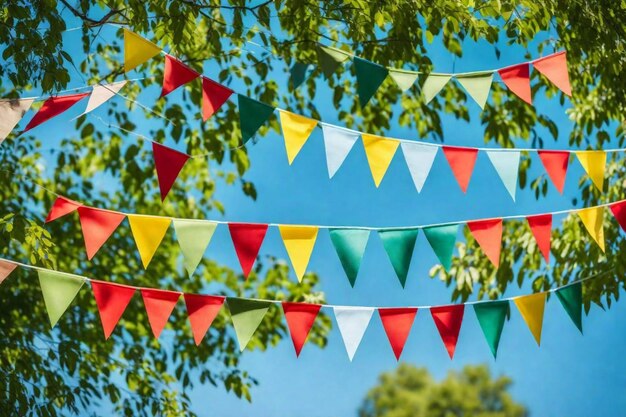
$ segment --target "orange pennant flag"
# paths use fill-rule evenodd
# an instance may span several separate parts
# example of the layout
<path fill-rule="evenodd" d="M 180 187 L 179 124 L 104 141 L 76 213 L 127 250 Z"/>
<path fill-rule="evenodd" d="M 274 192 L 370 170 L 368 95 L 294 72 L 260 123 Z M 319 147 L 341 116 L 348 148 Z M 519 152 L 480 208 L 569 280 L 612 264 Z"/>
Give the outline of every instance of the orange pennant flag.
<path fill-rule="evenodd" d="M 502 233 L 502 219 L 492 219 L 488 220 L 483 220 L 468 222 L 467 224 L 473 236 L 487 256 L 497 269 L 499 266 L 499 261 L 501 249 Z"/>

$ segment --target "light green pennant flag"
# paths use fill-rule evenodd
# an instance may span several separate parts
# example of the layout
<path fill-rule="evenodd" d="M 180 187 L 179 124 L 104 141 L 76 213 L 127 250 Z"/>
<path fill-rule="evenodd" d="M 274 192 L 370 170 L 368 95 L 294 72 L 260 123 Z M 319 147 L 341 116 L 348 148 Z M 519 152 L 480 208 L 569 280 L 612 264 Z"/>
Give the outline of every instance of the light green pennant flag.
<path fill-rule="evenodd" d="M 40 285 L 51 326 L 54 327 L 60 318 L 67 309 L 74 299 L 86 280 L 85 278 L 49 270 L 38 270 L 38 274 Z"/>
<path fill-rule="evenodd" d="M 556 291 L 556 295 L 567 313 L 581 333 L 583 332 L 582 327 L 582 284 L 579 282 L 574 284 L 564 287 Z"/>
<path fill-rule="evenodd" d="M 364 107 L 387 77 L 388 71 L 385 67 L 375 63 L 356 57 L 353 60 L 355 68 L 357 81 L 357 91 L 359 98 L 360 106 Z"/>
<path fill-rule="evenodd" d="M 480 107 L 483 110 L 490 92 L 493 79 L 493 72 L 487 72 L 485 73 L 479 73 L 464 75 L 459 75 L 455 77 L 461 85 Z"/>
<path fill-rule="evenodd" d="M 238 102 L 241 132 L 242 136 L 242 142 L 246 143 L 269 118 L 276 108 L 266 104 L 255 100 L 243 95 L 238 94 Z"/>
<path fill-rule="evenodd" d="M 487 155 L 514 202 L 515 201 L 521 152 L 517 151 L 509 151 L 505 152 L 499 151 L 486 151 Z"/>
<path fill-rule="evenodd" d="M 418 78 L 419 72 L 401 70 L 397 69 L 389 69 L 389 75 L 396 83 L 401 90 L 405 92 L 411 88 Z"/>
<path fill-rule="evenodd" d="M 428 227 L 423 229 L 425 235 L 433 250 L 437 256 L 445 270 L 449 271 L 451 264 L 454 249 L 459 226 L 457 223 L 452 225 L 448 225 Z"/>
<path fill-rule="evenodd" d="M 491 301 L 474 304 L 473 306 L 481 328 L 493 355 L 496 358 L 500 339 L 505 320 L 509 314 L 509 302 L 505 300 L 503 301 Z"/>
<path fill-rule="evenodd" d="M 217 223 L 199 220 L 175 219 L 173 222 L 177 238 L 184 260 L 184 265 L 190 277 L 193 274 L 200 262 L 217 226 Z"/>
<path fill-rule="evenodd" d="M 346 52 L 331 47 L 327 47 L 319 45 L 317 51 L 319 63 L 323 73 L 327 79 L 330 78 L 340 65 L 344 62 L 349 59 L 350 55 Z"/>
<path fill-rule="evenodd" d="M 392 265 L 401 283 L 404 288 L 406 281 L 412 256 L 419 230 L 420 229 L 409 229 L 397 230 L 379 230 L 378 232 Z"/>
<path fill-rule="evenodd" d="M 439 74 L 429 74 L 422 87 L 422 93 L 427 104 L 439 93 L 452 77 L 451 75 Z"/>
<path fill-rule="evenodd" d="M 366 247 L 369 236 L 369 230 L 355 229 L 330 229 L 330 237 L 351 285 L 353 288 L 359 270 L 361 261 Z"/>
<path fill-rule="evenodd" d="M 231 317 L 240 348 L 240 351 L 243 351 L 266 314 L 271 303 L 266 301 L 255 300 L 240 298 L 228 297 L 226 301 Z"/>

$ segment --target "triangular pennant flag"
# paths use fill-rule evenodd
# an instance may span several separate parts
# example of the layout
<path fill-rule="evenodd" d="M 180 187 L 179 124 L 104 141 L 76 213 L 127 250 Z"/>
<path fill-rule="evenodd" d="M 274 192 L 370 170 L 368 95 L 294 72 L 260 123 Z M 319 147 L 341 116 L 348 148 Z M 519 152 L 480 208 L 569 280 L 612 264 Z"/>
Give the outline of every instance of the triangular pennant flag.
<path fill-rule="evenodd" d="M 238 94 L 238 102 L 240 121 L 240 125 L 242 137 L 242 142 L 246 143 L 269 118 L 275 110 L 275 108 L 259 101 L 254 100 L 248 97 Z"/>
<path fill-rule="evenodd" d="M 571 87 L 569 78 L 567 65 L 566 52 L 562 51 L 536 60 L 532 62 L 534 68 L 547 78 L 568 96 L 571 96 Z"/>
<path fill-rule="evenodd" d="M 196 346 L 199 345 L 204 337 L 210 326 L 222 307 L 225 297 L 221 296 L 200 295 L 192 294 L 184 294 L 184 299 Z"/>
<path fill-rule="evenodd" d="M 479 106 L 483 110 L 490 92 L 493 79 L 493 72 L 492 72 L 478 74 L 465 76 L 457 76 L 456 79 Z"/>
<path fill-rule="evenodd" d="M 35 99 L 2 99 L 0 102 L 0 143 L 2 143 L 24 116 L 25 114 L 30 108 Z"/>
<path fill-rule="evenodd" d="M 201 75 L 177 59 L 169 55 L 165 55 L 165 66 L 163 79 L 162 90 L 160 97 L 163 97 L 170 93 L 179 87 L 192 81 L 199 77 Z"/>
<path fill-rule="evenodd" d="M 317 125 L 318 121 L 316 120 L 292 113 L 284 111 L 279 111 L 280 120 L 289 164 L 291 164 Z"/>
<path fill-rule="evenodd" d="M 142 288 L 140 290 L 144 303 L 150 326 L 153 333 L 154 337 L 158 339 L 168 320 L 180 297 L 181 293 L 173 291 Z"/>
<path fill-rule="evenodd" d="M 496 268 L 499 266 L 499 261 L 502 242 L 502 219 L 491 219 L 487 220 L 483 220 L 467 222 L 467 224 L 474 238 L 479 244 L 483 251 Z"/>
<path fill-rule="evenodd" d="M 438 146 L 431 146 L 419 143 L 415 143 L 401 142 L 401 148 L 410 173 L 415 186 L 418 192 L 420 193 L 429 174 L 438 150 Z"/>
<path fill-rule="evenodd" d="M 583 332 L 582 325 L 582 284 L 579 282 L 561 288 L 556 290 L 556 294 L 563 307 L 569 316 L 581 333 Z"/>
<path fill-rule="evenodd" d="M 388 71 L 384 66 L 356 57 L 353 60 L 355 68 L 357 83 L 357 94 L 358 92 L 360 106 L 364 107 L 375 93 L 387 77 Z"/>
<path fill-rule="evenodd" d="M 613 203 L 609 207 L 616 220 L 617 220 L 622 229 L 622 230 L 626 231 L 626 200 L 621 202 Z"/>
<path fill-rule="evenodd" d="M 190 276 L 194 273 L 201 260 L 218 224 L 216 223 L 198 220 L 175 219 L 173 222 L 177 239 L 183 255 L 185 268 Z"/>
<path fill-rule="evenodd" d="M 453 358 L 464 314 L 464 304 L 459 304 L 457 305 L 442 306 L 436 307 L 431 307 L 430 309 L 432 317 L 448 353 L 451 359 Z"/>
<path fill-rule="evenodd" d="M 529 69 L 530 67 L 528 63 L 524 63 L 497 70 L 504 83 L 510 90 L 520 98 L 529 104 L 532 104 L 531 90 L 530 85 Z"/>
<path fill-rule="evenodd" d="M 298 357 L 311 329 L 320 310 L 321 305 L 315 304 L 288 302 L 282 302 L 283 309 L 297 357 Z"/>
<path fill-rule="evenodd" d="M 544 292 L 530 295 L 519 297 L 513 299 L 522 316 L 538 345 L 540 345 L 544 312 L 546 293 Z"/>
<path fill-rule="evenodd" d="M 421 90 L 426 104 L 433 100 L 436 95 L 442 90 L 452 77 L 451 75 L 429 74 L 426 79 L 423 85 Z"/>
<path fill-rule="evenodd" d="M 91 260 L 106 241 L 113 233 L 125 218 L 125 214 L 82 206 L 78 208 L 79 218 L 85 243 L 88 259 Z"/>
<path fill-rule="evenodd" d="M 331 47 L 325 47 L 318 44 L 317 52 L 319 63 L 325 78 L 330 78 L 340 65 L 344 62 L 349 59 L 349 54 Z"/>
<path fill-rule="evenodd" d="M 395 230 L 379 230 L 378 232 L 385 250 L 398 277 L 402 286 L 405 286 L 406 281 L 419 229 L 397 229 Z"/>
<path fill-rule="evenodd" d="M 318 233 L 318 227 L 280 225 L 279 230 L 288 254 L 299 282 L 301 282 L 302 278 L 306 271 L 310 258 Z"/>
<path fill-rule="evenodd" d="M 538 248 L 539 248 L 546 262 L 549 263 L 550 256 L 551 240 L 552 214 L 540 214 L 542 215 L 527 216 L 527 220 L 531 230 L 536 240 Z"/>
<path fill-rule="evenodd" d="M 124 71 L 128 72 L 147 61 L 161 52 L 161 48 L 149 41 L 127 29 L 124 29 Z"/>
<path fill-rule="evenodd" d="M 404 92 L 408 90 L 413 86 L 417 79 L 420 74 L 417 72 L 400 70 L 396 69 L 389 69 L 389 75 L 396 83 L 400 89 Z"/>
<path fill-rule="evenodd" d="M 388 139 L 380 136 L 365 134 L 361 135 L 363 142 L 366 155 L 376 187 L 379 186 L 393 158 L 400 143 L 400 141 Z"/>
<path fill-rule="evenodd" d="M 137 215 L 133 214 L 128 216 L 129 221 L 132 233 L 139 252 L 144 269 L 146 269 L 159 246 L 169 227 L 171 222 L 170 218 L 151 216 Z"/>
<path fill-rule="evenodd" d="M 85 282 L 85 278 L 77 276 L 62 273 L 50 270 L 38 270 L 38 274 L 40 285 L 51 326 L 53 328 L 72 302 Z"/>
<path fill-rule="evenodd" d="M 398 361 L 403 350 L 418 310 L 417 308 L 379 308 L 378 310 L 384 329 L 396 358 Z"/>
<path fill-rule="evenodd" d="M 361 133 L 325 124 L 321 124 L 322 126 L 328 172 L 329 174 L 329 178 L 332 178 L 340 167 L 360 135 Z"/>
<path fill-rule="evenodd" d="M 369 236 L 369 230 L 355 229 L 330 229 L 330 237 L 351 285 L 353 288 L 359 270 L 361 261 L 366 247 Z"/>
<path fill-rule="evenodd" d="M 240 351 L 243 351 L 247 345 L 266 314 L 271 304 L 270 302 L 265 301 L 228 297 L 227 302 L 237 339 L 240 347 Z"/>
<path fill-rule="evenodd" d="M 178 175 L 187 161 L 190 157 L 189 155 L 170 148 L 155 142 L 152 143 L 153 156 L 158 179 L 161 197 L 161 200 L 164 201 Z"/>
<path fill-rule="evenodd" d="M 347 307 L 335 306 L 333 309 L 340 333 L 350 360 L 351 362 L 370 322 L 374 309 L 369 307 Z"/>
<path fill-rule="evenodd" d="M 253 266 L 267 231 L 268 225 L 266 224 L 238 223 L 228 223 L 229 230 L 234 247 L 241 265 L 244 277 L 247 278 Z"/>
<path fill-rule="evenodd" d="M 0 284 L 2 284 L 17 267 L 18 265 L 8 261 L 0 260 Z"/>
<path fill-rule="evenodd" d="M 22 133 L 26 132 L 54 117 L 64 112 L 85 97 L 89 95 L 89 93 L 82 93 L 78 94 L 51 97 L 47 99 L 39 110 L 29 122 Z"/>
<path fill-rule="evenodd" d="M 450 225 L 434 226 L 422 229 L 428 241 L 439 260 L 446 271 L 450 269 L 459 226 L 458 224 L 454 224 Z"/>
<path fill-rule="evenodd" d="M 474 148 L 443 146 L 442 148 L 445 156 L 462 191 L 465 193 L 472 175 L 478 153 L 478 149 Z"/>
<path fill-rule="evenodd" d="M 601 191 L 603 190 L 604 178 L 604 174 L 606 162 L 606 152 L 602 151 L 576 151 L 575 153 L 580 163 L 596 187 Z"/>
<path fill-rule="evenodd" d="M 206 121 L 225 103 L 234 92 L 234 91 L 208 78 L 204 77 L 202 79 L 202 104 L 203 120 Z"/>
<path fill-rule="evenodd" d="M 567 151 L 543 151 L 539 150 L 538 154 L 548 175 L 559 192 L 562 194 L 564 186 L 570 153 Z"/>
<path fill-rule="evenodd" d="M 605 250 L 604 233 L 603 225 L 604 213 L 604 207 L 600 206 L 598 207 L 591 207 L 577 211 L 578 216 L 579 216 L 588 232 L 604 253 Z"/>
<path fill-rule="evenodd" d="M 519 166 L 521 153 L 518 151 L 509 151 L 505 152 L 495 151 L 486 151 L 487 155 L 514 202 L 517 186 Z"/>
<path fill-rule="evenodd" d="M 71 213 L 77 210 L 82 204 L 68 199 L 62 196 L 58 196 L 52 206 L 45 220 L 45 224 L 46 223 L 53 221 L 61 217 Z"/>
<path fill-rule="evenodd" d="M 476 315 L 487 342 L 495 359 L 497 356 L 497 352 L 502 331 L 504 326 L 505 320 L 509 313 L 509 302 L 505 300 L 503 301 L 491 301 L 479 303 L 473 305 Z"/>
<path fill-rule="evenodd" d="M 117 82 L 105 85 L 101 84 L 94 85 L 85 110 L 82 114 L 74 118 L 75 119 L 88 113 L 94 110 L 100 106 L 105 103 L 117 94 L 129 81 L 125 80 L 123 81 Z"/>
<path fill-rule="evenodd" d="M 135 292 L 137 288 L 108 282 L 96 281 L 91 281 L 91 286 L 98 309 L 105 337 L 107 340 L 114 330 Z"/>
<path fill-rule="evenodd" d="M 298 88 L 302 84 L 303 84 L 306 78 L 309 64 L 299 62 L 295 62 L 293 66 L 290 69 L 290 77 L 294 89 Z"/>

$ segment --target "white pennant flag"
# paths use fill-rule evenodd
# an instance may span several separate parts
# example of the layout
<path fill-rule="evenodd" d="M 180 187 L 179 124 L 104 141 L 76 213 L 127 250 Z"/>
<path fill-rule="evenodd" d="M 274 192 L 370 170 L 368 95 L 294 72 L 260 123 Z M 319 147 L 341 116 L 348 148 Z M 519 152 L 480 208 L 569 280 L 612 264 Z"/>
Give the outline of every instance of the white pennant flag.
<path fill-rule="evenodd" d="M 515 202 L 515 197 L 518 179 L 518 175 L 520 160 L 520 151 L 486 151 L 487 155 L 512 198 Z"/>
<path fill-rule="evenodd" d="M 420 143 L 414 143 L 402 142 L 401 147 L 410 173 L 416 188 L 418 192 L 421 192 L 426 179 L 428 176 L 438 150 L 438 146 L 431 146 Z"/>
<path fill-rule="evenodd" d="M 109 100 L 113 97 L 126 85 L 128 81 L 124 80 L 119 82 L 114 83 L 105 85 L 97 84 L 99 85 L 94 85 L 86 108 L 84 112 L 78 116 L 71 120 L 73 120 L 86 114 L 94 110 Z"/>
<path fill-rule="evenodd" d="M 367 328 L 375 308 L 367 307 L 345 307 L 335 306 L 333 309 L 337 323 L 349 357 L 351 362 L 357 349 Z"/>
<path fill-rule="evenodd" d="M 24 115 L 30 108 L 35 99 L 6 99 L 0 100 L 0 144 L 7 137 L 23 117 Z"/>
<path fill-rule="evenodd" d="M 359 132 L 354 131 L 321 123 L 323 134 L 329 178 L 332 178 L 342 164 L 359 137 Z"/>

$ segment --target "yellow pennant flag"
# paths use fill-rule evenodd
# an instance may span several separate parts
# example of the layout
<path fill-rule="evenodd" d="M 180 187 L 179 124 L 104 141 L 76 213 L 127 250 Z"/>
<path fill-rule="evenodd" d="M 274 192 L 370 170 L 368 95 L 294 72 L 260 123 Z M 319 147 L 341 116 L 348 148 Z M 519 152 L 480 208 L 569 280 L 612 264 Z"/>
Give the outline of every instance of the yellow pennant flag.
<path fill-rule="evenodd" d="M 538 345 L 540 345 L 544 312 L 546 297 L 546 292 L 519 297 L 514 299 L 515 304 L 520 312 L 523 318 L 534 337 Z"/>
<path fill-rule="evenodd" d="M 284 111 L 280 111 L 279 113 L 289 164 L 291 164 L 309 137 L 313 130 L 317 125 L 317 120 L 308 118 L 303 116 Z"/>
<path fill-rule="evenodd" d="M 157 217 L 153 216 L 133 215 L 128 215 L 131 230 L 141 258 L 144 269 L 146 269 L 167 231 L 171 222 L 170 218 Z"/>
<path fill-rule="evenodd" d="M 318 233 L 318 228 L 310 226 L 298 226 L 280 225 L 279 230 L 288 254 L 299 282 L 301 282 L 309 262 L 312 251 L 315 244 Z"/>
<path fill-rule="evenodd" d="M 129 30 L 124 29 L 124 68 L 125 72 L 128 72 L 155 56 L 161 52 L 161 48 L 144 38 Z"/>
<path fill-rule="evenodd" d="M 606 152 L 602 151 L 576 151 L 575 153 L 579 161 L 591 179 L 594 184 L 599 190 L 603 190 L 604 177 L 604 173 L 606 161 Z"/>
<path fill-rule="evenodd" d="M 367 158 L 376 187 L 378 187 L 384 176 L 398 147 L 400 142 L 375 135 L 361 134 Z"/>
<path fill-rule="evenodd" d="M 605 251 L 604 232 L 603 227 L 604 211 L 604 207 L 589 207 L 591 208 L 581 209 L 577 213 L 589 233 L 600 247 L 603 252 Z"/>

